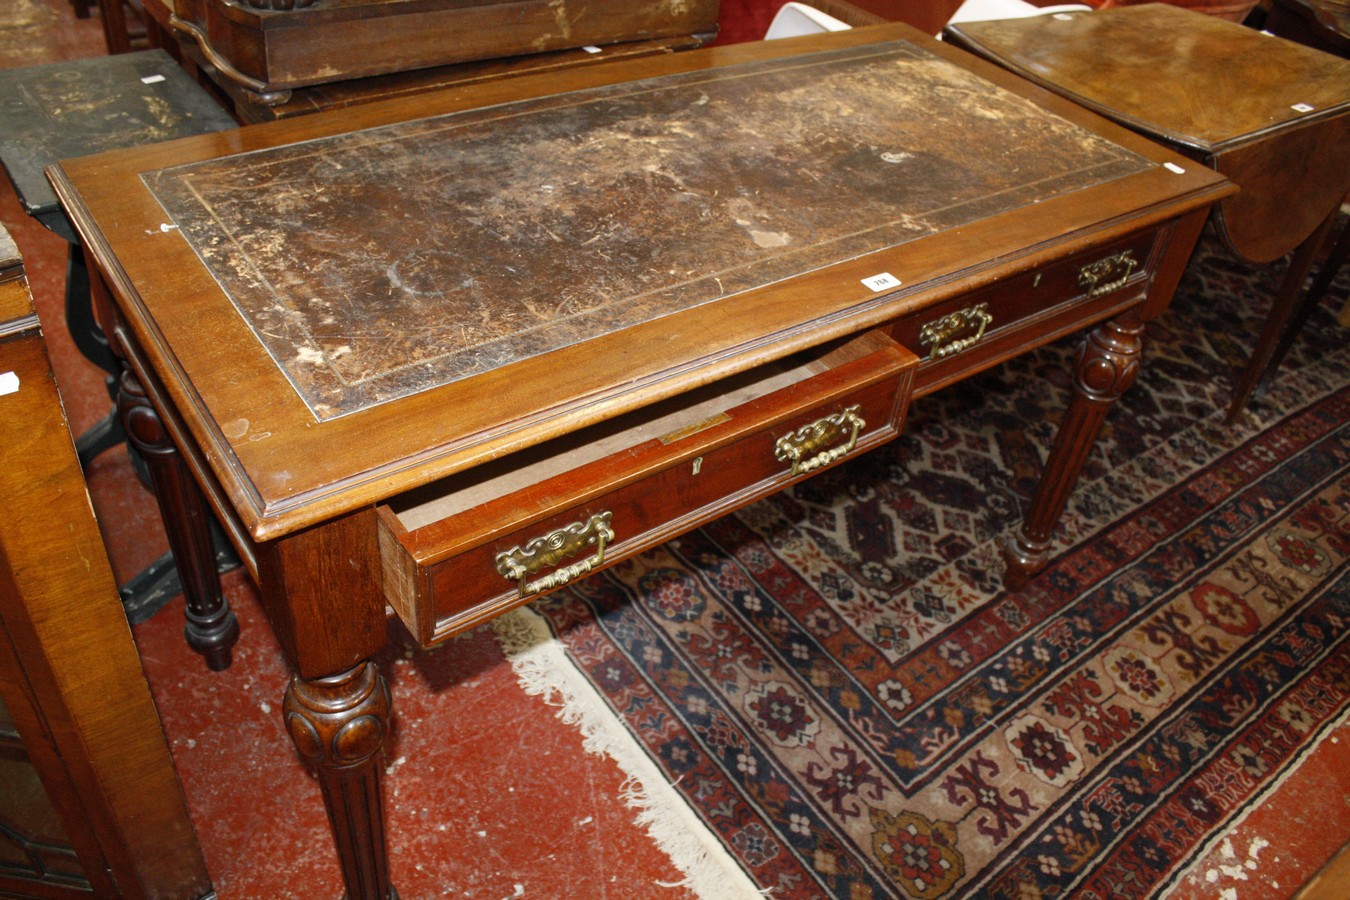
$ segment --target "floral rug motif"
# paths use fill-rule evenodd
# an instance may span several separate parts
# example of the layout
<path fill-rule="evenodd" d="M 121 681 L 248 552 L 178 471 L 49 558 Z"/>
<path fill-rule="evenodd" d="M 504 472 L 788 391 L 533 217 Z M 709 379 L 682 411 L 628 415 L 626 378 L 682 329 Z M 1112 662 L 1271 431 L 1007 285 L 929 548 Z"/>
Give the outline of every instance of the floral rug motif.
<path fill-rule="evenodd" d="M 1235 428 L 1221 422 L 1229 391 L 1281 272 L 1247 268 L 1204 244 L 1167 315 L 1150 328 L 1140 380 L 1112 414 L 1067 512 L 1056 560 L 1021 593 L 1002 590 L 999 542 L 1020 522 L 1064 402 L 1076 340 L 1061 342 L 915 404 L 905 434 L 895 442 L 534 604 L 581 673 L 754 883 L 774 897 L 1144 897 L 1163 892 L 1208 841 L 1268 789 L 1350 710 L 1350 356 L 1330 298 L 1316 314 L 1268 392 Z"/>

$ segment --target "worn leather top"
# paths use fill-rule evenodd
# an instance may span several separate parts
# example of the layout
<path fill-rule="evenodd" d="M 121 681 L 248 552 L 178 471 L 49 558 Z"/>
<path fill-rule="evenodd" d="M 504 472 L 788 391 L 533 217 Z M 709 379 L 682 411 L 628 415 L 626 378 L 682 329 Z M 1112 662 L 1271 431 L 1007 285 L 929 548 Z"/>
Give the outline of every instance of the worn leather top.
<path fill-rule="evenodd" d="M 149 173 L 144 180 L 255 332 L 317 417 L 330 418 L 672 312 L 1149 167 L 1153 164 L 904 42 L 623 84 L 348 134 Z"/>

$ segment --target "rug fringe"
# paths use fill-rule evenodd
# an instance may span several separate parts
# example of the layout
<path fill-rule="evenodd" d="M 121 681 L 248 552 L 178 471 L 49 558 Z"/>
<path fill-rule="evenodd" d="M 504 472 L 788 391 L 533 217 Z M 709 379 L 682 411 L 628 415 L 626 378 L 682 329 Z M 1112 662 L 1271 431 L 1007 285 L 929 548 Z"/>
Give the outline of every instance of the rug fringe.
<path fill-rule="evenodd" d="M 566 724 L 580 728 L 586 751 L 609 756 L 626 776 L 619 795 L 636 813 L 634 822 L 645 830 L 685 877 L 674 883 L 656 882 L 663 887 L 685 887 L 706 900 L 742 900 L 771 893 L 758 888 L 705 824 L 698 818 L 642 748 L 576 668 L 542 616 L 526 607 L 492 620 L 493 629 L 524 691 L 558 708 L 557 717 Z"/>

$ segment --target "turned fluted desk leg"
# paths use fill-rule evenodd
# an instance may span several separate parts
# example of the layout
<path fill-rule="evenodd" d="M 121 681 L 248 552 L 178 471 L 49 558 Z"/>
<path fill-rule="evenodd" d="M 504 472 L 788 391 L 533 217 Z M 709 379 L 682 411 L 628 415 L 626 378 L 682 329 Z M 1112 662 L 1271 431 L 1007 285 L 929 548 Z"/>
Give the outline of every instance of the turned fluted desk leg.
<path fill-rule="evenodd" d="M 209 668 L 218 672 L 229 667 L 239 632 L 239 625 L 221 590 L 210 529 L 210 512 L 203 494 L 175 447 L 137 377 L 126 368 L 121 375 L 118 406 L 124 430 L 131 444 L 140 452 L 147 464 L 171 549 L 183 585 L 186 604 L 186 638 L 190 647 L 203 656 Z"/>
<path fill-rule="evenodd" d="M 1099 432 L 1105 415 L 1120 395 L 1132 385 L 1136 377 L 1142 349 L 1143 323 L 1129 314 L 1102 324 L 1090 334 L 1079 353 L 1074 375 L 1074 392 L 1048 457 L 1042 478 L 1020 531 L 1010 539 L 1006 548 L 1007 570 L 1005 585 L 1017 590 L 1048 561 L 1054 531 L 1067 504 L 1068 498 Z"/>
<path fill-rule="evenodd" d="M 1227 410 L 1226 421 L 1231 424 L 1236 421 L 1260 383 L 1279 365 L 1293 338 L 1311 311 L 1310 303 L 1316 303 L 1318 296 L 1310 293 L 1300 302 L 1305 281 L 1333 226 L 1339 211 L 1337 207 L 1315 231 L 1294 250 L 1279 291 L 1274 299 L 1252 355 L 1242 373 Z"/>
<path fill-rule="evenodd" d="M 294 672 L 283 702 L 285 725 L 302 759 L 315 771 L 321 786 L 348 900 L 388 900 L 398 897 L 392 886 L 381 795 L 382 750 L 390 729 L 391 697 L 386 683 L 371 658 L 388 642 L 374 507 L 369 507 L 256 546 L 260 594 L 274 633 Z"/>
<path fill-rule="evenodd" d="M 313 679 L 293 678 L 285 694 L 284 712 L 287 728 L 302 758 L 318 776 L 328 813 L 349 898 L 396 898 L 389 881 L 380 776 L 380 750 L 388 729 L 390 702 L 388 686 L 374 664 L 367 661 L 335 676 Z"/>

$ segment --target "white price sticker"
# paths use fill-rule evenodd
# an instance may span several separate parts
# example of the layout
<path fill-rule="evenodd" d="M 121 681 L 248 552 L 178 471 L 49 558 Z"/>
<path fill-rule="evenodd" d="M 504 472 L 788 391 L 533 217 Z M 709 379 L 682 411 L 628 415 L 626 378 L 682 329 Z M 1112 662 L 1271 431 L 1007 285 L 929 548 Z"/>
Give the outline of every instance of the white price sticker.
<path fill-rule="evenodd" d="M 141 80 L 143 83 L 148 85 L 162 82 L 166 80 L 165 76 L 161 74 L 154 74 L 148 76 L 142 77 Z"/>
<path fill-rule="evenodd" d="M 1164 167 L 1176 174 L 1184 174 L 1186 170 L 1182 167 L 1172 162 L 1164 163 Z"/>
<path fill-rule="evenodd" d="M 12 371 L 0 373 L 0 396 L 12 394 L 18 391 L 20 383 L 17 374 Z"/>
<path fill-rule="evenodd" d="M 881 273 L 861 280 L 865 286 L 874 291 L 881 291 L 892 288 L 898 287 L 903 283 L 889 273 Z"/>
<path fill-rule="evenodd" d="M 1304 113 L 1310 112 L 1315 109 L 1312 105 L 1305 103 L 1299 103 L 1291 106 L 1291 109 L 1297 112 Z"/>

